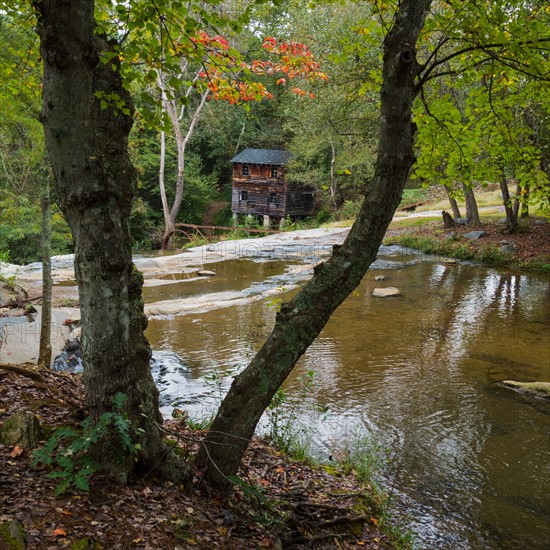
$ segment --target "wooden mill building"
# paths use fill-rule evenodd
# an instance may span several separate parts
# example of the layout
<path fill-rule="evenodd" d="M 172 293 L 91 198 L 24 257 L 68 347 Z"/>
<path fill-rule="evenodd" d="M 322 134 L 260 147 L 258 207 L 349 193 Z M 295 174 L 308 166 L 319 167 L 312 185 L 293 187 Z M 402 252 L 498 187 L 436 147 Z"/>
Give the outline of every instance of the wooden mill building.
<path fill-rule="evenodd" d="M 247 148 L 231 160 L 233 164 L 232 195 L 232 209 L 234 220 L 240 213 L 261 218 L 265 226 L 272 226 L 279 225 L 288 217 L 294 220 L 313 214 L 314 206 L 314 193 L 312 188 L 301 185 L 288 183 L 286 179 L 287 171 L 286 166 L 292 155 L 289 151 L 282 150 L 260 149 Z"/>

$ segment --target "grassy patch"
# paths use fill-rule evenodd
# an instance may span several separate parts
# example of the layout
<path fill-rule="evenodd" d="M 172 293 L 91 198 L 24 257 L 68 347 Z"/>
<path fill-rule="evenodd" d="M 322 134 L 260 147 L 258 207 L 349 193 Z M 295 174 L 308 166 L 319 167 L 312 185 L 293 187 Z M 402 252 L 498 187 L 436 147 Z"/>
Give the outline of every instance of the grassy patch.
<path fill-rule="evenodd" d="M 354 222 L 354 219 L 350 219 L 346 220 L 343 220 L 330 222 L 322 225 L 321 227 L 326 228 L 348 228 L 352 226 Z"/>
<path fill-rule="evenodd" d="M 534 258 L 526 261 L 515 261 L 511 263 L 512 266 L 526 270 L 540 272 L 550 274 L 550 261 L 548 257 L 540 257 Z"/>
<path fill-rule="evenodd" d="M 475 248 L 469 243 L 451 239 L 447 240 L 440 240 L 432 236 L 412 235 L 407 234 L 388 237 L 384 241 L 384 245 L 398 245 L 414 249 L 430 255 L 455 258 L 461 260 L 475 261 L 494 267 L 509 267 L 545 273 L 550 273 L 550 263 L 548 257 L 543 256 L 524 261 L 515 259 L 513 255 L 507 253 L 496 246 L 491 246 L 479 248 Z"/>
<path fill-rule="evenodd" d="M 417 188 L 415 189 L 405 189 L 403 192 L 400 207 L 404 207 L 426 201 L 429 199 L 429 190 L 426 188 Z"/>
<path fill-rule="evenodd" d="M 502 205 L 502 197 L 499 191 L 476 191 L 475 195 L 478 207 L 482 207 L 493 206 L 497 207 Z M 445 198 L 441 200 L 425 204 L 417 208 L 417 211 L 436 210 L 449 210 L 450 208 L 449 200 Z M 463 214 L 465 209 L 465 204 L 462 199 L 458 199 L 457 203 Z"/>
<path fill-rule="evenodd" d="M 497 247 L 492 246 L 478 250 L 474 248 L 468 243 L 461 242 L 454 240 L 439 240 L 436 238 L 428 236 L 408 235 L 401 235 L 387 238 L 384 243 L 388 245 L 395 244 L 422 251 L 423 253 L 428 254 L 445 257 L 450 257 L 462 260 L 478 261 L 487 265 L 496 266 L 512 265 L 512 257 Z"/>
<path fill-rule="evenodd" d="M 391 222 L 391 227 L 397 228 L 412 227 L 420 227 L 429 224 L 433 222 L 441 222 L 441 216 L 424 216 L 422 217 L 410 217 L 402 219 L 397 219 Z"/>

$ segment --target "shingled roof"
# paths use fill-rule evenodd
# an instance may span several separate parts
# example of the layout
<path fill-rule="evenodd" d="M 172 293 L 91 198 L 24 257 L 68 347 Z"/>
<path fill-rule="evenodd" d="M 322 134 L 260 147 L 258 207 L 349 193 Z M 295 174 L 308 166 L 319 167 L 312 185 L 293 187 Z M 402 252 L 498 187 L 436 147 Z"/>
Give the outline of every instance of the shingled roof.
<path fill-rule="evenodd" d="M 230 161 L 233 163 L 259 164 L 268 165 L 285 165 L 293 155 L 288 151 L 283 150 L 261 149 L 247 148 L 237 155 Z"/>

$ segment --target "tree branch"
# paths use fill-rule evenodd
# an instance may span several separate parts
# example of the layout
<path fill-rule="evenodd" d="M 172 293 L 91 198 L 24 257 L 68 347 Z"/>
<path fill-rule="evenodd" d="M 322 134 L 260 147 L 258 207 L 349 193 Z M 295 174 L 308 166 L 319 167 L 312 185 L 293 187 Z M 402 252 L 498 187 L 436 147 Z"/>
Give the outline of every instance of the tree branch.
<path fill-rule="evenodd" d="M 500 58 L 493 50 L 499 48 L 508 48 L 511 42 L 500 42 L 481 45 L 477 44 L 462 48 L 450 54 L 439 60 L 435 61 L 430 65 L 425 64 L 421 69 L 427 68 L 420 80 L 420 85 L 421 85 L 428 81 L 431 74 L 435 68 L 463 54 L 478 51 L 482 51 L 500 60 Z M 530 46 L 541 43 L 550 42 L 550 37 L 544 37 L 537 40 L 529 40 L 517 43 L 520 46 Z M 530 74 L 528 75 L 537 78 L 541 78 Z"/>

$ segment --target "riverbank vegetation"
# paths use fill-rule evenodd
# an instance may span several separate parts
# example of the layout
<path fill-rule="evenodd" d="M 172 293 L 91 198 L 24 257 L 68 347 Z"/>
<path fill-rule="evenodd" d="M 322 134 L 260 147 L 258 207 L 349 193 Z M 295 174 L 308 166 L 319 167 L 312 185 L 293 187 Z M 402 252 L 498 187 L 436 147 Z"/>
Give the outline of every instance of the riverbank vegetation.
<path fill-rule="evenodd" d="M 422 251 L 423 253 L 448 258 L 478 262 L 486 265 L 550 273 L 550 224 L 540 218 L 522 222 L 521 229 L 511 234 L 500 217 L 491 216 L 483 219 L 483 224 L 474 228 L 461 225 L 445 230 L 442 220 L 431 217 L 420 217 L 394 221 L 384 241 L 387 245 L 396 244 Z M 475 230 L 482 232 L 480 238 L 472 239 L 467 237 Z"/>

